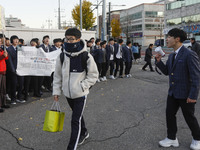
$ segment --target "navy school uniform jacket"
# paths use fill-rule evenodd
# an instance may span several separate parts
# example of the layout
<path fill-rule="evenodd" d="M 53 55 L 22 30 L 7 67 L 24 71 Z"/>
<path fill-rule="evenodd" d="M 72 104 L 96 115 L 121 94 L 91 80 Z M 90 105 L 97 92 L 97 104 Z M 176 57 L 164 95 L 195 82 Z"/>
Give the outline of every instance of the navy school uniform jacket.
<path fill-rule="evenodd" d="M 196 53 L 182 46 L 177 55 L 175 59 L 173 65 L 172 63 L 173 57 L 173 53 L 169 55 L 167 62 L 165 64 L 161 61 L 157 63 L 156 64 L 161 71 L 166 75 L 169 75 L 169 86 L 168 95 L 173 96 L 178 99 L 185 99 L 189 98 L 192 99 L 197 100 L 199 91 L 200 81 L 200 68 L 199 59 Z"/>
<path fill-rule="evenodd" d="M 51 50 L 50 48 L 50 52 L 57 50 L 58 50 L 55 45 L 52 45 Z M 61 49 L 61 48 L 60 47 L 60 49 Z"/>
<path fill-rule="evenodd" d="M 116 57 L 116 56 L 118 52 L 119 48 L 120 45 L 118 44 L 114 44 L 114 60 L 118 59 Z M 123 55 L 123 49 L 122 52 L 122 59 L 123 57 L 124 53 Z"/>
<path fill-rule="evenodd" d="M 44 43 L 43 45 L 42 43 L 40 46 L 47 54 L 48 51 L 45 47 Z M 49 52 L 53 51 L 51 49 L 51 48 L 50 44 L 49 46 L 48 44 Z"/>
<path fill-rule="evenodd" d="M 17 68 L 17 49 L 16 51 L 12 45 L 10 46 L 9 46 L 7 50 L 9 57 L 9 59 L 7 61 L 7 71 L 15 73 Z"/>
<path fill-rule="evenodd" d="M 113 47 L 113 51 L 110 45 L 106 45 L 106 60 L 107 62 L 110 61 L 111 54 L 115 55 L 114 54 L 114 49 Z"/>
<path fill-rule="evenodd" d="M 127 46 L 123 46 L 125 47 L 122 47 L 123 55 L 124 62 L 132 62 L 133 58 L 133 54 L 131 48 L 128 48 Z"/>
<path fill-rule="evenodd" d="M 95 62 L 98 63 L 103 63 L 103 59 L 104 55 L 103 53 L 104 53 L 102 49 L 95 49 L 93 54 Z"/>

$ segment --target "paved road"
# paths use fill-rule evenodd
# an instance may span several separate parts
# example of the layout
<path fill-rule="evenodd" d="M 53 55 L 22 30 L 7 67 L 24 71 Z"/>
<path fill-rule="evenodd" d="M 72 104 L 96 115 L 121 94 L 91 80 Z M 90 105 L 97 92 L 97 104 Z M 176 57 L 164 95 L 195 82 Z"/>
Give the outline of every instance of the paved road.
<path fill-rule="evenodd" d="M 147 71 L 145 72 L 141 70 L 142 64 L 138 65 L 133 65 L 132 73 L 133 77 L 131 78 L 118 79 L 105 82 L 98 83 L 92 88 L 87 100 L 87 105 L 84 113 L 86 124 L 90 134 L 90 138 L 83 145 L 78 148 L 80 150 L 165 150 L 165 148 L 160 148 L 158 145 L 158 141 L 166 137 L 165 114 L 165 107 L 168 85 L 168 77 Z M 63 96 L 60 101 L 62 110 L 66 113 L 64 128 L 63 132 L 54 133 L 50 133 L 42 131 L 45 113 L 45 111 L 51 107 L 52 103 L 52 97 L 49 97 L 51 93 L 45 93 L 45 97 L 40 99 L 31 98 L 27 103 L 15 106 L 5 111 L 5 113 L 0 114 L 0 150 L 66 150 L 69 139 L 70 131 L 70 121 L 71 111 L 66 100 Z M 191 140 L 190 132 L 184 120 L 181 112 L 179 110 L 178 117 L 178 126 L 179 128 L 177 137 L 179 137 L 180 147 L 175 150 L 188 150 Z M 197 102 L 196 109 L 196 116 L 200 122 L 200 104 Z M 172 150 L 176 148 L 169 148 L 169 150 Z"/>

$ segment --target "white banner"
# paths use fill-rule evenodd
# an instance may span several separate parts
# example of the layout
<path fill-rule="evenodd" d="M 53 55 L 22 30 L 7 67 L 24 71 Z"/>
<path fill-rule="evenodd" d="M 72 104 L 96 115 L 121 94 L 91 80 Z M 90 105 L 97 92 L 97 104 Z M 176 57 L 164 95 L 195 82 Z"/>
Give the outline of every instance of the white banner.
<path fill-rule="evenodd" d="M 5 30 L 5 14 L 4 9 L 0 4 L 0 30 Z"/>
<path fill-rule="evenodd" d="M 18 47 L 18 57 L 17 70 L 17 74 L 21 76 L 31 75 L 34 76 L 50 76 L 55 70 L 56 59 L 57 57 L 61 52 L 61 50 L 56 50 L 52 52 L 48 53 L 44 52 L 45 51 L 41 48 L 39 48 L 28 46 L 21 46 L 23 47 Z"/>

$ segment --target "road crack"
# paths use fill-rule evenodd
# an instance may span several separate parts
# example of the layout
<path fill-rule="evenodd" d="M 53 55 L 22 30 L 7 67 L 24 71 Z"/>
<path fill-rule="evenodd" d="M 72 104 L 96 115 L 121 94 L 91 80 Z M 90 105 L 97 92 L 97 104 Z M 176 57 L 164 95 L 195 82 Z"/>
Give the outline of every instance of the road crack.
<path fill-rule="evenodd" d="M 160 107 L 160 104 L 163 104 L 161 102 L 159 103 L 155 106 L 153 107 L 147 108 L 139 112 L 141 115 L 142 116 L 140 120 L 135 124 L 131 126 L 127 127 L 122 130 L 124 131 L 119 134 L 115 136 L 110 137 L 100 140 L 90 140 L 84 143 L 83 145 L 85 145 L 85 144 L 94 142 L 94 143 L 98 142 L 99 143 L 104 142 L 110 140 L 119 138 L 131 129 L 139 127 L 140 125 L 146 118 L 145 115 L 146 117 L 145 113 L 150 110 L 156 109 L 156 108 Z"/>
<path fill-rule="evenodd" d="M 3 130 L 11 135 L 16 141 L 19 146 L 30 150 L 34 150 L 34 148 L 32 148 L 25 146 L 21 144 L 16 136 L 10 131 L 0 126 L 0 129 Z"/>

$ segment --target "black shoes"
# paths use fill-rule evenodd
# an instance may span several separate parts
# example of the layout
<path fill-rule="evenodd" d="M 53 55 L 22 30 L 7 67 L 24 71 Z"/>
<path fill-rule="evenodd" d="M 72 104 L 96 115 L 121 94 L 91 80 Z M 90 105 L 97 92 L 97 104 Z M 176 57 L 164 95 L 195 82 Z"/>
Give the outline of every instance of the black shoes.
<path fill-rule="evenodd" d="M 2 108 L 0 108 L 0 113 L 3 113 L 4 111 L 4 109 Z"/>
<path fill-rule="evenodd" d="M 10 108 L 10 106 L 8 105 L 3 105 L 2 108 Z"/>
<path fill-rule="evenodd" d="M 85 140 L 89 138 L 89 133 L 87 132 L 86 131 L 85 135 L 80 135 L 80 136 L 79 140 L 78 145 L 82 145 L 83 144 Z"/>
<path fill-rule="evenodd" d="M 151 70 L 151 72 L 156 72 L 153 70 Z"/>
<path fill-rule="evenodd" d="M 146 69 L 142 68 L 143 71 L 146 71 Z"/>

